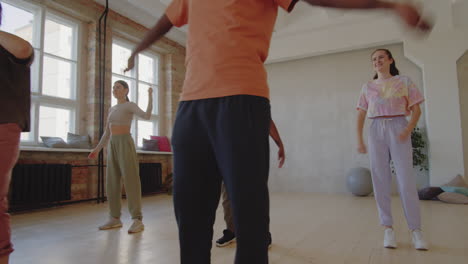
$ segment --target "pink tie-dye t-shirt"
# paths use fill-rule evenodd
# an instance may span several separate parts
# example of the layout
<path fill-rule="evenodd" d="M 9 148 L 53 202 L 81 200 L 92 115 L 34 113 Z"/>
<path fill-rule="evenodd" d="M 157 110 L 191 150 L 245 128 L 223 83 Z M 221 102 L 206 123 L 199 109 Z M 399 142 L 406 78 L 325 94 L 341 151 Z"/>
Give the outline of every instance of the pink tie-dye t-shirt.
<path fill-rule="evenodd" d="M 411 107 L 424 101 L 424 97 L 409 77 L 397 75 L 384 80 L 373 80 L 363 85 L 357 108 L 366 111 L 369 118 L 384 116 L 388 116 L 409 115 Z"/>

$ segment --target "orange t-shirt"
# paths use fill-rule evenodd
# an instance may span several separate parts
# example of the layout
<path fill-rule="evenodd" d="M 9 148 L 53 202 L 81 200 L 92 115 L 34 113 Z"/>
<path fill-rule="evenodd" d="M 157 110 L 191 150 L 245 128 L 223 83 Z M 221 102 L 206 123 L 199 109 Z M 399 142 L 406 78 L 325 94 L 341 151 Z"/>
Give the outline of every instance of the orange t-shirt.
<path fill-rule="evenodd" d="M 167 16 L 174 26 L 178 27 L 188 24 L 187 52 L 185 64 L 187 69 L 181 99 L 183 101 L 239 95 L 253 95 L 269 98 L 269 92 L 266 70 L 263 65 L 268 55 L 270 42 L 279 6 L 290 12 L 297 0 L 173 0 L 166 10 Z"/>

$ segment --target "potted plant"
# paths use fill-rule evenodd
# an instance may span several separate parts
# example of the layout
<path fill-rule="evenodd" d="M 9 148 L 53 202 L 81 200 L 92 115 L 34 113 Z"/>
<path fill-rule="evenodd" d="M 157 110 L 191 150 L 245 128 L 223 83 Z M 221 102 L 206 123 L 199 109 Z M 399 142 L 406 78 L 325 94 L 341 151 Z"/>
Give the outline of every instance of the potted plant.
<path fill-rule="evenodd" d="M 413 167 L 415 168 L 419 168 L 419 171 L 428 171 L 427 154 L 425 153 L 426 143 L 426 142 L 420 128 L 414 128 L 411 134 L 411 140 L 413 151 Z M 395 174 L 395 170 L 394 165 L 392 160 L 391 163 L 391 169 L 393 174 Z"/>
<path fill-rule="evenodd" d="M 426 142 L 420 128 L 416 128 L 412 131 L 411 135 L 411 139 L 413 150 L 413 167 L 417 168 L 418 167 L 419 167 L 419 171 L 428 171 L 428 168 L 427 155 L 425 152 L 426 146 Z"/>

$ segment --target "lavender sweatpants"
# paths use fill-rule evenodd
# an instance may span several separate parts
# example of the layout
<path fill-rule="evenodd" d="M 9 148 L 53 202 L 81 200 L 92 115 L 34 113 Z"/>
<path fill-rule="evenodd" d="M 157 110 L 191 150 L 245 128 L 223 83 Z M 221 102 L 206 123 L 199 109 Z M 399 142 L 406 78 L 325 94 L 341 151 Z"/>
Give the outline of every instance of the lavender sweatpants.
<path fill-rule="evenodd" d="M 410 137 L 403 142 L 399 140 L 399 135 L 407 125 L 408 123 L 405 117 L 382 118 L 373 118 L 370 126 L 369 137 L 369 154 L 374 193 L 379 213 L 381 225 L 388 226 L 393 226 L 393 221 L 391 211 L 391 197 L 392 175 L 390 165 L 390 160 L 393 161 L 396 174 L 396 178 L 399 192 L 409 229 L 420 229 L 420 210 L 416 184 L 416 177 L 413 172 L 412 159 L 412 147 Z"/>

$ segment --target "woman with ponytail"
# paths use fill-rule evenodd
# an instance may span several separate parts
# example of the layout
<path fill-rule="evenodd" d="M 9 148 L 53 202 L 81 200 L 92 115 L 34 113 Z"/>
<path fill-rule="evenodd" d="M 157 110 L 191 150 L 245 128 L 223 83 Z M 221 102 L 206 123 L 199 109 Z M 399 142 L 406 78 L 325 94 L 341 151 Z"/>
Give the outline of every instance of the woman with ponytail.
<path fill-rule="evenodd" d="M 421 231 L 420 209 L 415 176 L 413 172 L 411 134 L 421 115 L 420 103 L 424 101 L 423 96 L 409 77 L 400 75 L 393 57 L 390 51 L 385 49 L 378 49 L 371 54 L 372 62 L 376 74 L 372 80 L 363 85 L 357 108 L 358 112 L 357 124 L 358 146 L 358 153 L 366 153 L 367 149 L 363 137 L 363 128 L 366 116 L 372 120 L 368 137 L 370 164 L 375 198 L 379 213 L 381 225 L 385 227 L 384 236 L 384 248 L 397 248 L 391 212 L 391 191 L 392 175 L 389 160 L 393 161 L 400 195 L 408 225 L 412 235 L 412 241 L 415 248 L 419 250 L 427 250 L 429 245 L 424 241 Z M 411 114 L 410 122 L 405 118 Z"/>
<path fill-rule="evenodd" d="M 124 184 L 128 204 L 128 208 L 134 222 L 128 230 L 128 233 L 136 233 L 144 230 L 144 226 L 142 222 L 141 199 L 141 186 L 139 172 L 139 164 L 133 139 L 130 134 L 131 123 L 134 115 L 144 119 L 150 119 L 152 111 L 152 88 L 148 88 L 148 104 L 146 112 L 139 108 L 137 104 L 130 102 L 128 97 L 129 87 L 125 81 L 119 80 L 114 83 L 113 90 L 113 95 L 117 100 L 117 105 L 110 108 L 104 134 L 96 148 L 89 155 L 89 159 L 95 159 L 103 147 L 107 145 L 106 186 L 106 190 L 110 211 L 110 216 L 108 222 L 98 228 L 101 230 L 123 227 L 120 219 L 121 213 L 121 195 L 122 179 Z"/>

